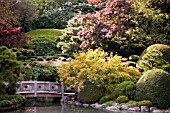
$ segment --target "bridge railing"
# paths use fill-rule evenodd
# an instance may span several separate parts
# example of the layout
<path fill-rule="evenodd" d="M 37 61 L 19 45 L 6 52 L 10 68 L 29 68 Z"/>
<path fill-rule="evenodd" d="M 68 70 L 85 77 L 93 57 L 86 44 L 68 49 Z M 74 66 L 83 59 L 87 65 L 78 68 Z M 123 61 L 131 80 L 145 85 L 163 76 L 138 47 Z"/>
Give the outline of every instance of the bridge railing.
<path fill-rule="evenodd" d="M 53 82 L 39 81 L 22 81 L 17 83 L 21 86 L 17 89 L 17 92 L 15 93 L 20 94 L 25 94 L 23 93 L 27 94 L 30 93 L 34 93 L 35 98 L 38 93 L 45 93 L 52 94 L 52 93 L 56 94 L 60 94 L 62 93 L 62 89 L 61 84 L 57 82 Z"/>

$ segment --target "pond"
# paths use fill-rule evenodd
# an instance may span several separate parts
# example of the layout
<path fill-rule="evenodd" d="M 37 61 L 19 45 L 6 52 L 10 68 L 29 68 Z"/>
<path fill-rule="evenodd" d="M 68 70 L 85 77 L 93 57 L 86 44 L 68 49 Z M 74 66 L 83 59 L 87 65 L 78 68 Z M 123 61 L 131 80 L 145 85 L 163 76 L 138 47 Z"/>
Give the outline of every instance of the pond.
<path fill-rule="evenodd" d="M 53 105 L 39 106 L 23 107 L 19 109 L 13 111 L 9 111 L 3 112 L 1 113 L 112 113 L 114 112 L 104 110 L 100 110 L 91 108 L 87 108 L 81 107 L 70 105 L 66 105 L 62 104 L 64 105 L 58 104 L 51 104 Z"/>
<path fill-rule="evenodd" d="M 103 110 L 95 109 L 90 107 L 86 108 L 78 106 L 63 104 L 58 103 L 54 103 L 50 101 L 49 102 L 45 101 L 37 101 L 31 100 L 27 102 L 25 106 L 19 109 L 18 109 L 11 111 L 4 111 L 0 113 L 112 113 L 114 112 Z"/>
<path fill-rule="evenodd" d="M 99 109 L 95 109 L 90 107 L 86 107 L 88 108 L 72 105 L 62 104 L 58 103 L 54 103 L 50 101 L 51 102 L 41 101 L 37 101 L 31 100 L 26 103 L 25 107 L 22 107 L 22 108 L 11 111 L 6 111 L 0 112 L 1 113 L 115 113 L 112 111 L 103 110 Z M 121 113 L 129 113 L 126 111 L 121 111 L 123 112 L 118 112 Z M 131 111 L 130 113 L 132 113 Z"/>

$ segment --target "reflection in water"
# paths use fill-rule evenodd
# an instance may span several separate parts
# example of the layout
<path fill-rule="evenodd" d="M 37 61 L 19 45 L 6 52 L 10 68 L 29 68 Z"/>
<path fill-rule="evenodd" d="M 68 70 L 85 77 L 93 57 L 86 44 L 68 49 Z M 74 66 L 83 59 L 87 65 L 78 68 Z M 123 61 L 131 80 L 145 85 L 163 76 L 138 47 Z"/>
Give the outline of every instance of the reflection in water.
<path fill-rule="evenodd" d="M 48 106 L 44 106 L 28 107 L 24 107 L 20 109 L 12 111 L 4 112 L 1 113 L 114 113 L 110 111 L 101 110 L 90 108 L 79 107 L 71 105 L 66 105 L 54 104 L 51 106 L 52 105 Z"/>

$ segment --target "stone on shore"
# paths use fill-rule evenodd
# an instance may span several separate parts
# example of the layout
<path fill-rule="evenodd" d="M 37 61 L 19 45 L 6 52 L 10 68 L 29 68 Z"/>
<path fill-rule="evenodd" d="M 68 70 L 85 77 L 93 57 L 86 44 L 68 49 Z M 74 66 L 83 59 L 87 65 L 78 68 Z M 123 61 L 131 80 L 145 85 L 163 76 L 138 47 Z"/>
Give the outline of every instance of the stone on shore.
<path fill-rule="evenodd" d="M 165 113 L 165 111 L 163 110 L 158 110 L 160 109 L 156 110 L 152 110 L 154 111 L 151 113 Z"/>
<path fill-rule="evenodd" d="M 138 107 L 131 107 L 127 110 L 130 111 L 140 111 L 140 108 Z"/>
<path fill-rule="evenodd" d="M 129 109 L 129 105 L 122 105 L 121 108 L 123 110 L 128 110 Z"/>
<path fill-rule="evenodd" d="M 149 110 L 150 109 L 146 106 L 141 106 L 141 112 L 148 112 Z"/>
<path fill-rule="evenodd" d="M 151 112 L 155 110 L 159 110 L 158 109 L 157 107 L 150 107 L 150 110 Z"/>

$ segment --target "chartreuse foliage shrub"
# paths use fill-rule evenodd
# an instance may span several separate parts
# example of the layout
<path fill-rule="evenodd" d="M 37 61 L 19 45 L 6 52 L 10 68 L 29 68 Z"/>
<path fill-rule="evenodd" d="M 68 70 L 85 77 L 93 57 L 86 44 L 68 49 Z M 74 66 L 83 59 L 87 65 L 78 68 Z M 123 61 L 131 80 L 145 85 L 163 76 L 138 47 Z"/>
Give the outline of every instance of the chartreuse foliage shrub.
<path fill-rule="evenodd" d="M 148 106 L 148 107 L 152 106 L 152 102 L 148 100 L 142 100 L 144 101 L 139 101 L 138 104 L 140 106 Z"/>
<path fill-rule="evenodd" d="M 128 97 L 126 96 L 120 96 L 115 100 L 116 102 L 122 104 L 120 103 L 125 103 L 129 101 Z"/>
<path fill-rule="evenodd" d="M 103 95 L 104 93 L 102 87 L 99 87 L 93 84 L 89 84 L 87 85 L 83 88 L 80 90 L 79 99 L 78 100 L 83 103 L 88 103 L 89 104 L 97 102 Z"/>
<path fill-rule="evenodd" d="M 125 81 L 121 83 L 116 85 L 116 89 L 115 87 L 114 92 L 115 96 L 118 96 L 116 97 L 121 96 L 126 96 L 130 99 L 133 99 L 135 92 L 135 83 L 131 81 Z"/>
<path fill-rule="evenodd" d="M 32 37 L 30 38 L 35 39 L 39 37 L 45 37 L 51 40 L 56 41 L 59 37 L 60 36 L 62 35 L 62 31 L 64 30 L 56 29 L 35 29 L 37 30 L 33 30 L 31 31 L 26 33 L 26 35 Z"/>
<path fill-rule="evenodd" d="M 154 68 L 159 68 L 167 70 L 170 66 L 169 67 L 170 59 L 170 46 L 161 44 L 155 44 L 150 46 L 145 50 L 144 51 L 143 53 L 142 53 L 138 62 L 139 67 L 143 69 L 145 71 L 150 70 Z"/>
<path fill-rule="evenodd" d="M 170 97 L 169 99 L 170 92 L 169 87 L 170 89 L 170 73 L 167 72 L 163 70 L 159 69 L 153 69 L 146 72 L 142 76 L 138 81 L 136 85 L 135 100 L 150 100 L 153 104 L 155 106 L 161 108 L 165 108 L 170 106 Z"/>
<path fill-rule="evenodd" d="M 20 95 L 13 95 L 1 94 L 0 97 L 0 107 L 10 106 L 13 105 L 20 104 L 24 104 L 26 100 L 26 98 Z"/>
<path fill-rule="evenodd" d="M 99 103 L 102 104 L 112 100 L 110 97 L 111 96 L 105 96 L 101 98 L 100 97 Z"/>
<path fill-rule="evenodd" d="M 107 93 L 108 93 L 112 92 L 116 84 L 118 84 L 124 81 L 126 81 L 130 80 L 134 82 L 135 82 L 139 79 L 141 74 L 138 69 L 127 65 L 122 63 L 125 59 L 124 59 L 120 56 L 117 55 L 113 56 L 112 54 L 108 55 L 107 53 L 100 49 L 93 50 L 89 49 L 88 51 L 84 53 L 74 54 L 75 59 L 71 60 L 69 63 L 65 64 L 63 64 L 60 68 L 59 66 L 58 72 L 60 79 L 64 84 L 66 86 L 72 87 L 75 88 L 82 88 L 84 84 L 94 83 L 95 85 L 104 87 L 105 88 Z"/>

